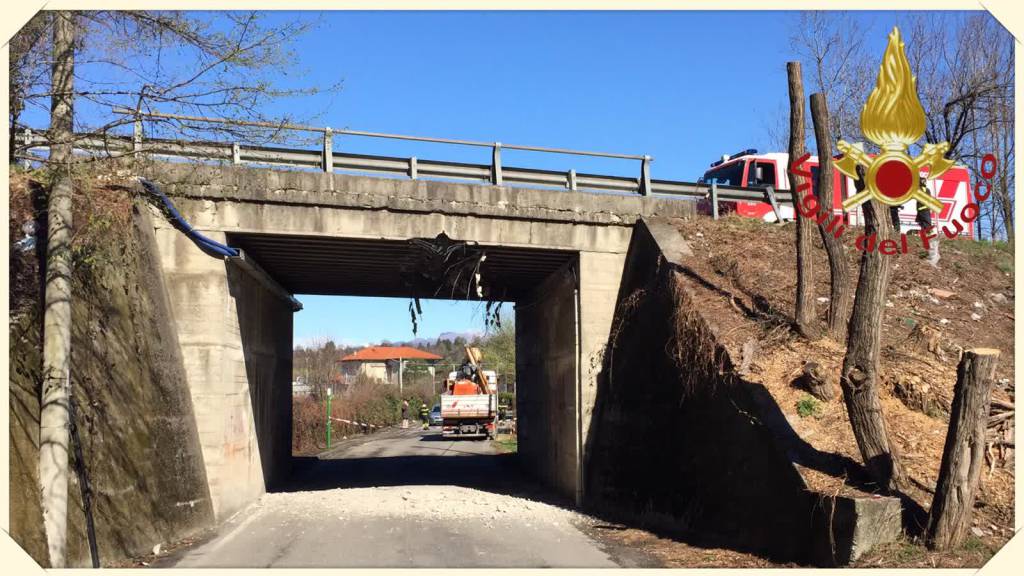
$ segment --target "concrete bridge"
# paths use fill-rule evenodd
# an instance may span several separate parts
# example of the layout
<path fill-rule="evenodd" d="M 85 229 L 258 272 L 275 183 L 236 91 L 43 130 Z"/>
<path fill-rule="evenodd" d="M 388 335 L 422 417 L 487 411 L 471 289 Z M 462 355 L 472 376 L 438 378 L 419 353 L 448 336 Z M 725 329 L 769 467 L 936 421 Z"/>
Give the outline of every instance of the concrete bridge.
<path fill-rule="evenodd" d="M 641 217 L 683 217 L 692 213 L 693 203 L 646 195 L 616 195 L 417 180 L 384 179 L 333 173 L 161 162 L 149 162 L 144 173 L 172 197 L 185 218 L 204 235 L 244 250 L 244 261 L 211 258 L 160 216 L 154 218 L 159 252 L 185 366 L 216 518 L 225 519 L 287 476 L 289 471 L 291 429 L 292 319 L 295 293 L 370 296 L 434 297 L 411 288 L 402 281 L 398 266 L 410 249 L 408 239 L 436 237 L 441 231 L 456 240 L 478 243 L 488 254 L 482 273 L 498 299 L 515 303 L 520 458 L 547 484 L 580 503 L 584 497 L 584 446 L 590 426 L 603 348 L 607 342 L 634 223 Z"/>

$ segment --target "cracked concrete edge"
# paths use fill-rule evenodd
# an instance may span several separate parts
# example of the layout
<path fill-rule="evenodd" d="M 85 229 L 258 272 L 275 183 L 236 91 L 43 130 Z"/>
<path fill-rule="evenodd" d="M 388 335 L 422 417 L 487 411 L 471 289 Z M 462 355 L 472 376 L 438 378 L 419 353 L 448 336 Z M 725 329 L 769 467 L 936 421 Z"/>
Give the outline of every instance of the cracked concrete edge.
<path fill-rule="evenodd" d="M 395 211 L 468 215 L 620 226 L 632 226 L 638 219 L 648 217 L 686 217 L 694 214 L 694 203 L 681 199 L 605 194 L 438 181 L 414 180 L 225 166 L 199 166 L 150 161 L 144 169 L 149 177 L 164 186 L 168 194 L 197 199 L 222 199 L 242 202 L 339 207 L 373 210 L 386 209 Z"/>

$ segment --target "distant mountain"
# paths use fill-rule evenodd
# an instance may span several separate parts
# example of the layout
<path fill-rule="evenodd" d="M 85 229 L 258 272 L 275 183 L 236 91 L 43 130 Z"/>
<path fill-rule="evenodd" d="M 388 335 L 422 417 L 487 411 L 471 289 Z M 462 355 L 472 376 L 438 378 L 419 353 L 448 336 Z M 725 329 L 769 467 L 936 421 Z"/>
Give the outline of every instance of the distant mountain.
<path fill-rule="evenodd" d="M 471 331 L 455 332 L 441 332 L 438 336 L 432 343 L 438 340 L 445 340 L 453 342 L 460 337 L 468 341 L 480 336 L 481 332 L 469 330 Z"/>
<path fill-rule="evenodd" d="M 418 337 L 407 341 L 397 342 L 392 342 L 391 345 L 406 345 L 419 348 L 427 347 L 435 345 L 439 341 L 444 341 L 455 342 L 457 338 L 462 338 L 467 341 L 471 341 L 482 334 L 479 332 L 470 330 L 470 331 L 455 332 L 451 331 L 441 333 L 435 337 Z"/>

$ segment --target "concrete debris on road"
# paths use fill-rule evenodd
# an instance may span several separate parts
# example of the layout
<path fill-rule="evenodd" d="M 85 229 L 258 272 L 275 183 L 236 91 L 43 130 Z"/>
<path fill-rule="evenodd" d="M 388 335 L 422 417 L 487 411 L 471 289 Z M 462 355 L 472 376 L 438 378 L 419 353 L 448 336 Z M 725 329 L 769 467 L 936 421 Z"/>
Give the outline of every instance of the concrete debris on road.
<path fill-rule="evenodd" d="M 445 520 L 488 519 L 492 517 L 526 515 L 535 522 L 567 525 L 582 518 L 578 513 L 544 503 L 514 496 L 503 495 L 465 487 L 432 485 L 418 486 L 360 488 L 342 488 L 316 491 L 266 494 L 261 502 L 268 514 L 287 513 L 296 515 L 323 514 L 327 507 L 346 517 L 379 517 L 420 519 L 426 517 Z"/>

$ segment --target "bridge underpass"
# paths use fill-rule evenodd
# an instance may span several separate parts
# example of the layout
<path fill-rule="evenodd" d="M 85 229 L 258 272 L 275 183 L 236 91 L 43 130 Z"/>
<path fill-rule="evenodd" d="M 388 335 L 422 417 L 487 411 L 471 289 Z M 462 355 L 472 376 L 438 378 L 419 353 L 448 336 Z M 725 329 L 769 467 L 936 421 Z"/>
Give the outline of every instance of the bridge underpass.
<path fill-rule="evenodd" d="M 579 252 L 561 250 L 507 247 L 474 246 L 487 256 L 480 266 L 481 281 L 497 301 L 514 303 L 516 326 L 519 454 L 532 473 L 567 497 L 576 500 L 582 447 L 577 406 L 580 381 L 578 371 L 580 340 L 578 320 L 579 302 Z M 321 295 L 452 299 L 451 288 L 444 286 L 432 291 L 411 287 L 402 272 L 402 265 L 421 255 L 406 241 L 332 238 L 228 233 L 227 243 L 242 250 L 289 293 Z"/>
<path fill-rule="evenodd" d="M 448 298 L 453 296 L 450 289 L 424 290 L 409 285 L 403 276 L 401 266 L 421 255 L 407 241 L 330 237 L 230 233 L 227 237 L 228 244 L 243 250 L 289 292 L 295 294 L 435 298 Z M 573 262 L 577 254 L 569 251 L 496 246 L 481 246 L 487 257 L 481 264 L 481 275 L 495 301 L 513 302 L 528 298 L 537 286 L 557 270 Z"/>
<path fill-rule="evenodd" d="M 154 218 L 155 234 L 193 402 L 214 512 L 221 521 L 288 479 L 290 466 L 292 317 L 295 293 L 370 296 L 432 297 L 444 294 L 416 293 L 403 283 L 399 269 L 413 238 L 430 239 L 443 232 L 454 240 L 474 243 L 489 255 L 480 270 L 490 298 L 516 303 L 519 460 L 544 483 L 569 500 L 583 501 L 584 443 L 590 425 L 602 350 L 607 341 L 633 225 L 642 216 L 689 216 L 693 205 L 668 198 L 603 195 L 412 180 L 403 181 L 335 174 L 163 163 L 151 163 L 146 175 L 173 196 L 184 217 L 206 236 L 242 249 L 244 264 L 210 257 L 159 216 Z"/>

